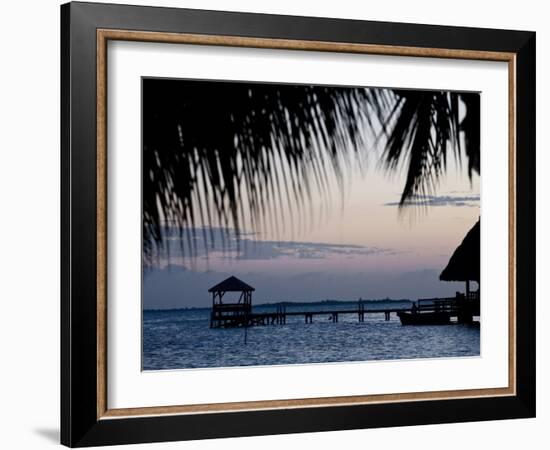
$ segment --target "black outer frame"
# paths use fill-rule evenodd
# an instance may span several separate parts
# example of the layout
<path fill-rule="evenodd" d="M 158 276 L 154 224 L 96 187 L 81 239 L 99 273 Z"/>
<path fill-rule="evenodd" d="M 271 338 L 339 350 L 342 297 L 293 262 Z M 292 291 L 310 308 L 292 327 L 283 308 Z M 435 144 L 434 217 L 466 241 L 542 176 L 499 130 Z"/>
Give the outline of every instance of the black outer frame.
<path fill-rule="evenodd" d="M 536 408 L 535 401 L 535 33 L 531 32 L 272 15 L 87 3 L 78 2 L 61 5 L 61 407 L 61 443 L 71 447 L 275 434 L 534 417 Z M 494 397 L 254 411 L 107 419 L 97 420 L 96 239 L 96 34 L 97 28 L 305 40 L 504 52 L 516 53 L 516 193 L 516 260 L 517 268 L 516 289 L 517 345 L 516 368 L 517 396 Z"/>

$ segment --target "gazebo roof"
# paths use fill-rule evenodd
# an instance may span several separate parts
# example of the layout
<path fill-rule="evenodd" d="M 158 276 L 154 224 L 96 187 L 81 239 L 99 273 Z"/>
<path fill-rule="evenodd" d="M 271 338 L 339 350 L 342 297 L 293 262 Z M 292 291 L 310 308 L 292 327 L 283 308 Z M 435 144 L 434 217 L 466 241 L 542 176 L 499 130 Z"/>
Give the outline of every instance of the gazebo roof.
<path fill-rule="evenodd" d="M 480 219 L 469 231 L 460 245 L 454 252 L 450 259 L 448 264 L 441 273 L 439 278 L 443 281 L 465 281 L 472 280 L 479 283 L 480 277 Z"/>
<path fill-rule="evenodd" d="M 241 280 L 235 277 L 236 276 L 232 276 L 210 288 L 207 292 L 247 292 L 254 291 L 255 289 Z"/>

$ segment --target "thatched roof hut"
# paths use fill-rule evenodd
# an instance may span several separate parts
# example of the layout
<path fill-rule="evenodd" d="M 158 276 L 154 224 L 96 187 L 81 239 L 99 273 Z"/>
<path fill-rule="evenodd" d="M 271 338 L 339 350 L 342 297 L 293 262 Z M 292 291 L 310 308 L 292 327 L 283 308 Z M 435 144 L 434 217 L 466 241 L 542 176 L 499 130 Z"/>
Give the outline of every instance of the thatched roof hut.
<path fill-rule="evenodd" d="M 479 283 L 480 279 L 480 219 L 469 231 L 462 242 L 452 255 L 447 266 L 441 273 L 439 278 L 443 281 L 475 281 Z"/>
<path fill-rule="evenodd" d="M 208 290 L 210 293 L 219 292 L 251 292 L 256 289 L 239 279 L 234 276 L 232 276 L 217 284 Z"/>

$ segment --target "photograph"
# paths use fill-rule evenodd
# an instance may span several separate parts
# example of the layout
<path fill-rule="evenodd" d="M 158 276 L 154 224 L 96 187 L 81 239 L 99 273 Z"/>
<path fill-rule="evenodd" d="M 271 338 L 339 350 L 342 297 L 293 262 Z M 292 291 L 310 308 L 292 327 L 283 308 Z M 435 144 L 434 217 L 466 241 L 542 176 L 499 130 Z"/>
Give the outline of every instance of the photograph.
<path fill-rule="evenodd" d="M 270 83 L 245 80 L 213 80 L 143 77 L 141 81 L 142 161 L 142 371 L 360 362 L 428 358 L 480 358 L 480 210 L 481 94 L 476 92 L 406 89 L 390 87 L 346 86 Z"/>
<path fill-rule="evenodd" d="M 60 207 L 53 222 L 41 210 L 56 211 L 51 201 L 15 202 L 34 214 L 11 222 L 17 229 L 29 224 L 42 243 L 54 242 L 50 228 L 60 226 L 58 276 L 41 270 L 52 266 L 52 251 L 39 251 L 49 262 L 40 266 L 33 284 L 42 289 L 41 278 L 59 280 L 59 309 L 35 295 L 41 327 L 58 326 L 56 359 L 35 347 L 46 344 L 29 336 L 28 346 L 13 347 L 21 362 L 12 366 L 35 375 L 33 365 L 55 380 L 60 397 L 47 402 L 57 409 L 43 416 L 59 420 L 59 441 L 69 447 L 221 440 L 230 448 L 387 446 L 388 436 L 398 446 L 425 448 L 451 441 L 461 448 L 471 444 L 517 448 L 526 433 L 542 431 L 537 417 L 536 47 L 542 14 L 459 8 L 451 19 L 425 5 L 336 6 L 323 11 L 278 4 L 262 10 L 253 2 L 233 10 L 180 4 L 150 6 L 73 2 L 61 5 L 56 26 L 18 55 L 22 66 L 15 75 L 32 74 L 24 89 L 60 94 L 59 126 L 30 118 L 20 90 L 13 90 L 19 106 L 5 109 L 12 115 L 21 110 L 27 132 L 18 132 L 14 151 L 20 148 L 21 136 L 34 145 L 28 126 L 43 128 L 60 138 Z M 49 88 L 35 75 L 43 36 L 55 38 L 55 58 L 61 58 Z M 27 165 L 55 181 L 55 171 L 25 161 L 6 172 L 19 180 Z M 16 258 L 27 277 L 33 260 L 16 244 Z M 29 280 L 17 280 L 13 296 L 17 300 Z M 14 394 L 15 411 L 29 395 Z M 18 426 L 11 435 L 22 442 Z"/>

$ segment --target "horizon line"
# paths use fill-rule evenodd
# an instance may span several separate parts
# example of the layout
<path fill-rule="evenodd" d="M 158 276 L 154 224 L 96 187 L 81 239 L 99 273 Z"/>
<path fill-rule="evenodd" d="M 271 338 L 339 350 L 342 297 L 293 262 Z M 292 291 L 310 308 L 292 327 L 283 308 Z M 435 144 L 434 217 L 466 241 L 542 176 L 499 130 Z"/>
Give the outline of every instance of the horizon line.
<path fill-rule="evenodd" d="M 372 303 L 383 302 L 413 302 L 413 300 L 402 298 L 404 299 L 393 299 L 387 298 L 385 299 L 373 299 L 351 300 L 331 300 L 299 301 L 290 301 L 268 302 L 255 304 L 252 306 L 272 306 L 284 304 L 287 305 L 319 304 L 328 303 L 349 303 L 368 302 Z M 202 309 L 211 309 L 211 306 L 190 306 L 188 307 L 178 307 L 156 308 L 143 308 L 142 311 L 160 311 Z"/>

